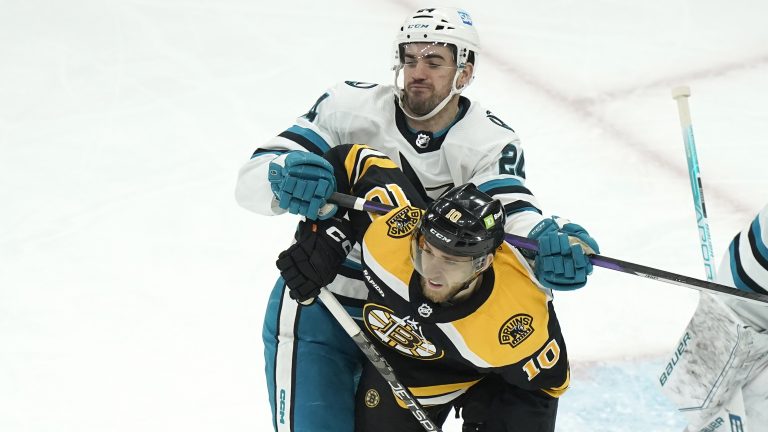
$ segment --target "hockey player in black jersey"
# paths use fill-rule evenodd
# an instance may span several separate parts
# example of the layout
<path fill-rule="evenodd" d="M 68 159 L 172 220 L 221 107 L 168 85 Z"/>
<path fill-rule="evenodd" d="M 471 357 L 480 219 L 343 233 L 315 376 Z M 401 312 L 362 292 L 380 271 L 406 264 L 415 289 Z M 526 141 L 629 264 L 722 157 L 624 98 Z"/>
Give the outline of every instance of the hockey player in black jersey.
<path fill-rule="evenodd" d="M 355 238 L 362 246 L 362 272 L 369 292 L 363 315 L 364 328 L 370 338 L 380 344 L 380 350 L 406 385 L 438 423 L 442 423 L 453 405 L 465 405 L 465 431 L 554 431 L 558 397 L 566 390 L 570 379 L 566 348 L 552 302 L 551 290 L 540 284 L 528 260 L 520 252 L 503 242 L 505 217 L 502 204 L 468 183 L 452 189 L 427 206 L 391 160 L 363 144 L 334 147 L 325 157 L 334 167 L 338 190 L 362 197 L 385 197 L 398 207 L 382 217 L 355 211 L 322 221 L 302 221 L 297 232 L 297 243 L 279 255 L 277 264 L 293 298 L 308 304 L 339 271 L 348 251 L 343 242 Z M 371 365 L 365 365 L 357 391 L 355 415 L 356 431 L 418 431 L 422 428 Z M 536 266 L 568 280 L 592 272 L 582 246 L 569 244 L 569 235 L 558 230 L 544 230 L 539 237 L 540 252 L 534 259 Z M 595 242 L 579 227 L 583 240 Z"/>

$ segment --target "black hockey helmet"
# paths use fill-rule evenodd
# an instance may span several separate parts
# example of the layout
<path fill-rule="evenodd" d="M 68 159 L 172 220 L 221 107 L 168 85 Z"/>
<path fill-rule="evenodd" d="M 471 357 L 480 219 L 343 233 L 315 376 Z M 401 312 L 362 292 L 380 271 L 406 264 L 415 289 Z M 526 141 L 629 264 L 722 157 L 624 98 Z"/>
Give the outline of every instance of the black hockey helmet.
<path fill-rule="evenodd" d="M 479 257 L 494 253 L 504 240 L 504 233 L 505 218 L 503 207 L 500 201 L 491 197 L 478 189 L 474 184 L 469 183 L 451 189 L 428 206 L 420 225 L 419 234 L 432 245 L 444 252 L 452 255 L 470 257 Z"/>

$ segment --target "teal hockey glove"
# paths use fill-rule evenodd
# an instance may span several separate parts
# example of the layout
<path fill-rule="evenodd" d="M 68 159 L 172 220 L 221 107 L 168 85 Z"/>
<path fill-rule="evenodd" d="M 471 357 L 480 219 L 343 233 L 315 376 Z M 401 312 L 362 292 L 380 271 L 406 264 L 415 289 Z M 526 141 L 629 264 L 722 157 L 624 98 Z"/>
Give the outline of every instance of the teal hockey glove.
<path fill-rule="evenodd" d="M 534 272 L 539 282 L 546 287 L 555 290 L 573 290 L 583 287 L 586 283 L 588 275 L 592 273 L 593 267 L 586 254 L 599 253 L 599 246 L 583 227 L 555 216 L 539 223 L 531 231 L 528 237 L 538 240 L 539 252 L 535 255 Z"/>
<path fill-rule="evenodd" d="M 560 232 L 567 234 L 570 238 L 571 243 L 574 243 L 574 240 L 578 240 L 575 242 L 583 247 L 585 254 L 600 254 L 599 246 L 594 238 L 591 237 L 585 229 L 581 226 L 563 219 L 558 218 L 558 222 L 565 222 L 560 228 Z"/>
<path fill-rule="evenodd" d="M 327 200 L 336 189 L 336 184 L 332 165 L 320 156 L 305 151 L 292 151 L 273 160 L 269 165 L 268 179 L 274 194 L 279 203 L 279 207 L 287 210 L 291 213 L 305 216 L 312 220 L 329 218 L 335 214 L 336 207 L 320 209 L 325 205 Z"/>

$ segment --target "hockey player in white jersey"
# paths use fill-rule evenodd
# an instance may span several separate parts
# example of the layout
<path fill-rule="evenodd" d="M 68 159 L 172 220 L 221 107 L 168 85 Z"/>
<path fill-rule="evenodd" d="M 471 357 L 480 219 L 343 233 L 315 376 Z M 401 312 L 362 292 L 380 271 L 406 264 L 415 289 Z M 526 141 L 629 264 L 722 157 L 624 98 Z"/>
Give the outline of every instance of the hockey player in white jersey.
<path fill-rule="evenodd" d="M 700 302 L 668 366 L 659 379 L 663 391 L 686 417 L 689 423 L 686 432 L 768 432 L 768 307 L 720 296 L 702 295 Z M 745 229 L 737 234 L 730 244 L 719 269 L 718 282 L 744 291 L 768 294 L 768 206 L 766 206 Z"/>
<path fill-rule="evenodd" d="M 397 33 L 393 50 L 394 86 L 347 81 L 330 88 L 292 126 L 259 147 L 240 171 L 235 195 L 240 205 L 261 215 L 298 214 L 311 219 L 324 219 L 334 214 L 320 212 L 335 187 L 332 167 L 320 155 L 341 144 L 364 143 L 390 157 L 429 202 L 455 185 L 471 182 L 504 204 L 507 232 L 535 237 L 547 231 L 560 229 L 551 218 L 544 218 L 532 193 L 524 185 L 524 159 L 518 136 L 513 129 L 483 107 L 461 95 L 473 79 L 481 45 L 470 14 L 453 8 L 427 8 L 410 15 Z M 303 308 L 291 299 L 282 279 L 278 279 L 270 296 L 263 330 L 267 380 L 275 431 L 349 432 L 353 430 L 353 409 L 355 388 L 363 357 L 322 305 Z M 353 316 L 359 316 L 367 293 L 360 270 L 359 249 L 356 245 L 339 274 L 329 286 Z M 574 289 L 587 283 L 584 274 L 565 279 L 540 274 L 540 283 L 554 289 Z M 398 202 L 395 190 L 375 189 L 366 198 L 389 204 Z"/>

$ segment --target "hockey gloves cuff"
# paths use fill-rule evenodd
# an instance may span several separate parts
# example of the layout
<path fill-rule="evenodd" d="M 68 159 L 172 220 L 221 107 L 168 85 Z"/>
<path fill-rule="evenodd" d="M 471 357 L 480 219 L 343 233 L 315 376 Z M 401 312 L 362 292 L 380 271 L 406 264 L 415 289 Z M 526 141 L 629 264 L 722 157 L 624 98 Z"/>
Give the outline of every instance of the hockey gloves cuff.
<path fill-rule="evenodd" d="M 311 304 L 320 292 L 321 288 L 333 281 L 351 249 L 353 242 L 350 221 L 334 218 L 318 222 L 302 221 L 297 228 L 295 243 L 279 255 L 276 265 L 288 288 L 290 297 L 305 305 Z"/>
<path fill-rule="evenodd" d="M 583 287 L 586 283 L 588 275 L 592 273 L 593 267 L 586 254 L 599 253 L 599 247 L 596 241 L 579 225 L 571 223 L 564 219 L 554 216 L 550 219 L 545 219 L 534 227 L 528 237 L 538 240 L 539 252 L 535 255 L 534 272 L 538 280 L 543 286 L 555 290 L 573 290 Z"/>
<path fill-rule="evenodd" d="M 323 207 L 327 200 L 336 189 L 333 166 L 320 156 L 304 151 L 292 151 L 278 157 L 269 164 L 268 178 L 272 191 L 279 203 L 279 207 L 287 210 L 291 213 L 305 216 L 311 220 L 331 218 L 335 213 L 336 206 Z"/>

